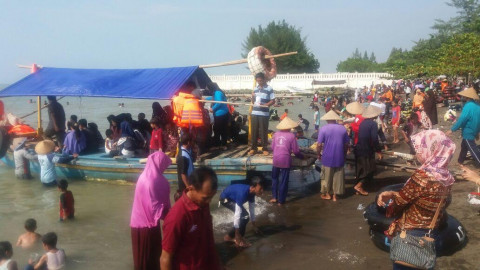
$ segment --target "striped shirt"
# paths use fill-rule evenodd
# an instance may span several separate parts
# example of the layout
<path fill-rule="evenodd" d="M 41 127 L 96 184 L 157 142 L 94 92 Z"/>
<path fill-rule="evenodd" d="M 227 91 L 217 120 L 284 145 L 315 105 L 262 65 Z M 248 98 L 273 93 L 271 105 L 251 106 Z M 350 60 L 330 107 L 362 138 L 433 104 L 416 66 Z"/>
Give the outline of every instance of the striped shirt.
<path fill-rule="evenodd" d="M 257 105 L 263 105 L 275 99 L 274 92 L 272 88 L 270 86 L 266 85 L 265 87 L 257 86 L 255 90 L 254 91 L 254 104 Z M 261 107 L 253 106 L 252 115 L 263 116 L 269 116 L 269 108 L 267 107 Z"/>

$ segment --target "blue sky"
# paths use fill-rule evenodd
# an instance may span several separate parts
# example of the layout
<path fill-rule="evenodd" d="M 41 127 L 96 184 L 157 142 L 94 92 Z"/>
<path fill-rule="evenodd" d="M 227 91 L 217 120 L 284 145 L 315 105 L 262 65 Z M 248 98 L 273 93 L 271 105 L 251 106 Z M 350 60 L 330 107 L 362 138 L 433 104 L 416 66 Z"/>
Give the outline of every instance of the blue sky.
<path fill-rule="evenodd" d="M 392 47 L 410 48 L 418 38 L 427 37 L 436 18 L 448 18 L 454 16 L 456 11 L 440 0 L 328 0 L 306 1 L 264 0 L 250 1 L 190 0 L 164 1 L 132 0 L 58 1 L 46 0 L 0 0 L 0 83 L 12 83 L 28 74 L 27 70 L 16 68 L 15 64 L 36 64 L 53 67 L 96 68 L 149 68 L 207 64 L 240 59 L 241 45 L 252 27 L 264 25 L 273 20 L 284 20 L 302 29 L 302 34 L 307 36 L 307 45 L 320 61 L 320 72 L 334 72 L 338 62 L 349 56 L 357 47 L 362 51 L 375 52 L 378 61 L 386 60 Z M 248 74 L 247 65 L 208 69 L 209 74 Z"/>

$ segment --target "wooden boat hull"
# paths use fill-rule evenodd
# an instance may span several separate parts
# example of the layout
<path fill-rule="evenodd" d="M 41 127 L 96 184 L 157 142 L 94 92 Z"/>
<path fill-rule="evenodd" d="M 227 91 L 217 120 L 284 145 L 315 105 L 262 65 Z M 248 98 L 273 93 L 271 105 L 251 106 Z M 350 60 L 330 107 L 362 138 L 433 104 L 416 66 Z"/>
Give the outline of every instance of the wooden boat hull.
<path fill-rule="evenodd" d="M 135 158 L 117 159 L 108 157 L 104 154 L 94 154 L 83 156 L 67 164 L 56 164 L 56 172 L 59 179 L 63 178 L 89 180 L 119 180 L 131 182 L 135 182 L 143 170 L 145 165 L 140 163 L 140 158 Z M 261 176 L 270 181 L 272 168 L 271 157 L 255 157 L 224 158 L 222 159 L 208 159 L 196 164 L 196 166 L 205 165 L 214 169 L 217 174 L 220 186 L 225 186 L 235 182 L 239 182 L 244 181 L 256 175 Z M 313 166 L 308 166 L 308 161 L 300 160 L 293 163 L 300 166 L 292 168 L 290 176 L 289 189 L 302 189 L 312 184 L 318 183 L 320 176 Z M 177 165 L 174 163 L 167 168 L 164 175 L 170 182 L 177 182 Z M 13 153 L 9 152 L 1 159 L 7 166 L 14 168 Z M 32 161 L 30 164 L 31 172 L 38 175 L 40 172 L 40 167 L 38 161 Z"/>

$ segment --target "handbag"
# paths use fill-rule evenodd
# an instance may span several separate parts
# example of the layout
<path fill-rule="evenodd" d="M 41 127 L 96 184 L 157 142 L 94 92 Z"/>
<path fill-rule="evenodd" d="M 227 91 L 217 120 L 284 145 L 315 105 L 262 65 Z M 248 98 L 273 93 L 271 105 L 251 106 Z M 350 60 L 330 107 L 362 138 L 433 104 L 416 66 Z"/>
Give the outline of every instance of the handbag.
<path fill-rule="evenodd" d="M 429 231 L 424 236 L 420 237 L 407 234 L 407 233 L 404 227 L 405 221 L 405 211 L 403 214 L 403 224 L 401 233 L 396 235 L 392 240 L 390 250 L 390 259 L 395 263 L 406 266 L 421 269 L 431 269 L 435 266 L 436 258 L 435 241 L 431 236 L 431 232 L 434 228 L 440 211 L 440 208 L 443 204 L 443 197 L 437 209 L 433 219 L 429 227 L 428 226 Z"/>

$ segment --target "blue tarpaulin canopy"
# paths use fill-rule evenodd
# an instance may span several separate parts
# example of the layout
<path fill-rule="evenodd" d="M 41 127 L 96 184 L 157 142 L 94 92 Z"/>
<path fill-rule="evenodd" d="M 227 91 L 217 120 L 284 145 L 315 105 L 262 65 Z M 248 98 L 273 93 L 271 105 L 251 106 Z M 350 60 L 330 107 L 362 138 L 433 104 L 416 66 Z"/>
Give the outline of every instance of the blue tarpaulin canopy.
<path fill-rule="evenodd" d="M 136 99 L 170 99 L 186 82 L 191 81 L 195 83 L 200 88 L 205 88 L 206 84 L 211 81 L 205 71 L 197 66 L 192 66 L 188 67 L 163 68 L 149 69 L 83 69 L 57 68 L 45 67 L 13 84 L 0 91 L 0 97 L 19 96 L 73 96 L 96 97 L 129 98 Z"/>

